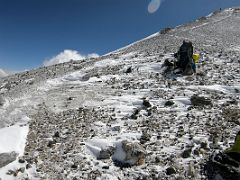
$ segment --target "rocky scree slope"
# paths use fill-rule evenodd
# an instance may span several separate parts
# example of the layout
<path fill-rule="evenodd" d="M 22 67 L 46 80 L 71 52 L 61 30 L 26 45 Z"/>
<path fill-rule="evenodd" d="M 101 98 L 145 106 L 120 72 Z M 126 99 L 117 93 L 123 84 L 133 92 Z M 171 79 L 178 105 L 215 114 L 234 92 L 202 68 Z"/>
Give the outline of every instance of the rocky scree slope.
<path fill-rule="evenodd" d="M 237 7 L 214 13 L 210 16 L 201 18 L 197 21 L 158 33 L 150 37 L 102 57 L 83 61 L 75 61 L 25 72 L 0 79 L 1 105 L 0 127 L 5 128 L 17 125 L 29 127 L 24 153 L 18 155 L 14 167 L 8 165 L 3 168 L 7 178 L 55 179 L 207 179 L 214 175 L 204 173 L 204 167 L 210 155 L 215 151 L 225 149 L 233 143 L 236 132 L 240 130 L 239 115 L 240 117 L 239 103 L 240 87 L 239 83 L 240 37 L 239 27 L 240 19 L 240 11 Z M 170 59 L 184 39 L 192 41 L 196 51 L 201 52 L 203 57 L 197 66 L 197 73 L 191 76 L 163 76 L 161 66 L 165 59 Z"/>

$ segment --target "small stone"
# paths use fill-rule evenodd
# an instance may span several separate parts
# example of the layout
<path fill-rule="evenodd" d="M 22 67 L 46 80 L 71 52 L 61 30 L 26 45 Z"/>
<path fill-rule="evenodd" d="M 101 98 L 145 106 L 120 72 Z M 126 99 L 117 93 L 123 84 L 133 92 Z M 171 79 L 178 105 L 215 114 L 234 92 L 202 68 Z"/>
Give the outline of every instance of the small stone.
<path fill-rule="evenodd" d="M 78 166 L 75 164 L 74 163 L 71 167 L 71 168 L 76 169 L 77 169 Z"/>
<path fill-rule="evenodd" d="M 109 169 L 109 166 L 103 166 L 102 169 Z"/>
<path fill-rule="evenodd" d="M 15 171 L 13 174 L 14 178 L 15 177 L 18 175 L 18 171 Z"/>
<path fill-rule="evenodd" d="M 191 149 L 186 149 L 188 150 L 184 150 L 182 154 L 182 157 L 185 158 L 189 158 L 191 155 Z"/>
<path fill-rule="evenodd" d="M 0 97 L 0 106 L 3 106 L 5 102 L 4 98 L 1 96 Z"/>
<path fill-rule="evenodd" d="M 201 154 L 205 154 L 206 152 L 204 149 L 200 148 L 199 153 Z M 214 149 L 214 148 L 213 147 L 213 149 Z"/>
<path fill-rule="evenodd" d="M 29 163 L 27 164 L 26 165 L 26 169 L 28 169 L 32 167 Z"/>
<path fill-rule="evenodd" d="M 200 148 L 206 149 L 207 147 L 207 143 L 205 142 L 201 142 L 200 146 L 202 147 Z"/>
<path fill-rule="evenodd" d="M 137 119 L 137 115 L 139 114 L 139 110 L 137 109 L 135 109 L 133 113 L 130 117 L 132 119 Z"/>
<path fill-rule="evenodd" d="M 5 174 L 9 175 L 13 175 L 15 172 L 12 170 L 7 170 L 9 171 Z"/>
<path fill-rule="evenodd" d="M 54 137 L 59 138 L 60 137 L 60 133 L 57 131 L 56 131 L 53 136 Z"/>
<path fill-rule="evenodd" d="M 161 158 L 158 156 L 155 157 L 155 162 L 158 163 L 162 162 L 161 161 Z"/>
<path fill-rule="evenodd" d="M 20 163 L 24 163 L 25 161 L 25 160 L 20 158 L 18 161 Z"/>
<path fill-rule="evenodd" d="M 174 102 L 170 100 L 165 102 L 165 106 L 171 106 L 175 103 Z"/>
<path fill-rule="evenodd" d="M 143 102 L 143 107 L 144 105 L 147 109 L 148 108 L 152 106 L 149 101 L 150 100 L 144 99 Z"/>
<path fill-rule="evenodd" d="M 195 149 L 193 152 L 194 155 L 199 156 L 200 154 L 199 150 Z"/>
<path fill-rule="evenodd" d="M 121 127 L 119 126 L 114 126 L 110 129 L 112 129 L 112 131 L 118 131 L 118 133 L 121 129 Z"/>
<path fill-rule="evenodd" d="M 176 170 L 172 167 L 168 167 L 166 170 L 166 174 L 169 175 L 176 174 Z"/>
<path fill-rule="evenodd" d="M 126 71 L 125 70 L 125 74 L 126 72 L 127 74 L 132 72 L 132 67 L 128 67 Z"/>
<path fill-rule="evenodd" d="M 56 144 L 56 140 L 51 140 L 49 141 L 47 146 L 51 148 Z"/>
<path fill-rule="evenodd" d="M 147 142 L 148 141 L 150 141 L 151 136 L 146 132 L 144 131 L 142 134 L 142 135 L 140 139 L 140 143 L 143 144 Z"/>
<path fill-rule="evenodd" d="M 25 167 L 22 167 L 18 169 L 18 172 L 24 173 L 25 171 Z"/>

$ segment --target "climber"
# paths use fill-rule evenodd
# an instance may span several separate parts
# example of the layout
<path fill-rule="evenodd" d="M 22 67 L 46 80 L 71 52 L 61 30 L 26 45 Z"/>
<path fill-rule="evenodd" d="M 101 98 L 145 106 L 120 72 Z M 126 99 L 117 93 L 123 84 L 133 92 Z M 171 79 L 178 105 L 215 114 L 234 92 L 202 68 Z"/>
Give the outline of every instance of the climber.
<path fill-rule="evenodd" d="M 192 42 L 188 42 L 184 40 L 183 43 L 179 49 L 177 53 L 174 54 L 174 56 L 177 60 L 175 69 L 176 69 L 180 70 L 176 73 L 181 73 L 185 75 L 187 75 L 192 74 L 194 70 L 192 69 L 193 59 L 193 47 Z"/>
<path fill-rule="evenodd" d="M 196 53 L 193 53 L 193 49 L 192 42 L 189 42 L 183 41 L 183 43 L 179 49 L 177 53 L 174 54 L 174 56 L 177 60 L 177 61 L 173 59 L 165 59 L 165 60 L 162 66 L 163 70 L 163 74 L 165 75 L 169 73 L 181 74 L 186 75 L 190 75 L 194 73 L 196 73 L 196 62 L 197 64 L 200 58 L 200 54 Z"/>

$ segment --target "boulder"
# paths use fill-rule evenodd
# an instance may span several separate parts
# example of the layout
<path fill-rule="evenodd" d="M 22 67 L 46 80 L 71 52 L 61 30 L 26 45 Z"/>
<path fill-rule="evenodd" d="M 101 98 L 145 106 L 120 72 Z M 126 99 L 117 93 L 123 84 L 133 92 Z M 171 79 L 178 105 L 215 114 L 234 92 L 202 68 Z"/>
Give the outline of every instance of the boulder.
<path fill-rule="evenodd" d="M 145 160 L 145 151 L 144 149 L 139 143 L 135 142 L 130 142 L 126 140 L 125 140 L 123 141 L 122 142 L 122 148 L 123 150 L 126 154 L 125 161 L 127 161 L 132 162 L 129 164 L 136 165 L 140 165 L 144 164 Z"/>
<path fill-rule="evenodd" d="M 210 99 L 208 98 L 196 95 L 193 95 L 190 100 L 191 100 L 192 105 L 195 106 L 212 106 L 213 105 Z"/>

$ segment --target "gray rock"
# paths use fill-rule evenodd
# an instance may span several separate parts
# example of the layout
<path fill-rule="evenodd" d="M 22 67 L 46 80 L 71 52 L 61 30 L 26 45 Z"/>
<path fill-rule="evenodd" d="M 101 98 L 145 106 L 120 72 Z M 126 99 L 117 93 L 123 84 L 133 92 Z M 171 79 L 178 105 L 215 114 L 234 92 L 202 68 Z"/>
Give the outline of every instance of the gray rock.
<path fill-rule="evenodd" d="M 115 147 L 110 146 L 108 147 L 106 148 L 108 149 L 102 149 L 100 152 L 98 157 L 97 158 L 98 160 L 105 159 L 109 159 L 114 153 L 116 149 Z"/>
<path fill-rule="evenodd" d="M 196 95 L 193 95 L 190 100 L 191 100 L 192 105 L 195 106 L 212 106 L 213 105 L 210 99 L 208 98 Z"/>
<path fill-rule="evenodd" d="M 133 113 L 130 117 L 132 119 L 137 119 L 139 117 L 137 115 L 139 114 L 139 110 L 137 109 L 135 109 Z"/>
<path fill-rule="evenodd" d="M 144 99 L 143 102 L 143 106 L 147 108 L 151 107 L 152 106 L 149 101 L 150 100 Z"/>
<path fill-rule="evenodd" d="M 173 101 L 169 100 L 165 102 L 165 106 L 171 106 L 175 103 Z"/>
<path fill-rule="evenodd" d="M 132 72 L 132 67 L 131 66 L 129 67 L 125 70 L 125 74 L 126 72 L 127 74 Z"/>
<path fill-rule="evenodd" d="M 20 163 L 25 163 L 25 160 L 23 158 L 19 158 L 18 161 Z"/>
<path fill-rule="evenodd" d="M 151 137 L 150 134 L 148 134 L 145 130 L 142 134 L 142 135 L 140 139 L 140 143 L 143 144 L 150 140 Z"/>
<path fill-rule="evenodd" d="M 6 153 L 1 153 L 0 156 L 0 168 L 1 168 L 16 160 L 18 154 L 17 153 L 13 151 L 14 152 Z"/>
<path fill-rule="evenodd" d="M 145 150 L 139 143 L 135 142 L 130 142 L 126 140 L 125 139 L 122 143 L 122 147 L 125 153 L 126 153 L 126 157 L 125 159 L 126 161 L 131 160 L 136 163 L 132 164 L 134 165 L 142 165 L 144 163 L 145 159 L 145 154 L 146 154 Z"/>
<path fill-rule="evenodd" d="M 112 131 L 116 131 L 120 132 L 121 128 L 120 126 L 114 126 L 110 129 L 112 129 Z"/>
<path fill-rule="evenodd" d="M 168 167 L 166 170 L 166 174 L 169 175 L 176 174 L 176 170 L 172 167 Z"/>
<path fill-rule="evenodd" d="M 56 140 L 54 138 L 53 140 L 49 140 L 48 145 L 47 143 L 47 147 L 51 148 L 56 144 Z"/>
<path fill-rule="evenodd" d="M 19 172 L 24 173 L 25 171 L 25 167 L 22 167 L 18 169 Z"/>
<path fill-rule="evenodd" d="M 5 102 L 4 98 L 0 95 L 0 106 L 3 106 Z"/>
<path fill-rule="evenodd" d="M 84 75 L 81 79 L 81 81 L 88 81 L 90 79 L 90 75 L 88 74 Z"/>
<path fill-rule="evenodd" d="M 187 149 L 183 151 L 182 156 L 184 158 L 189 158 L 191 155 L 191 149 Z"/>

